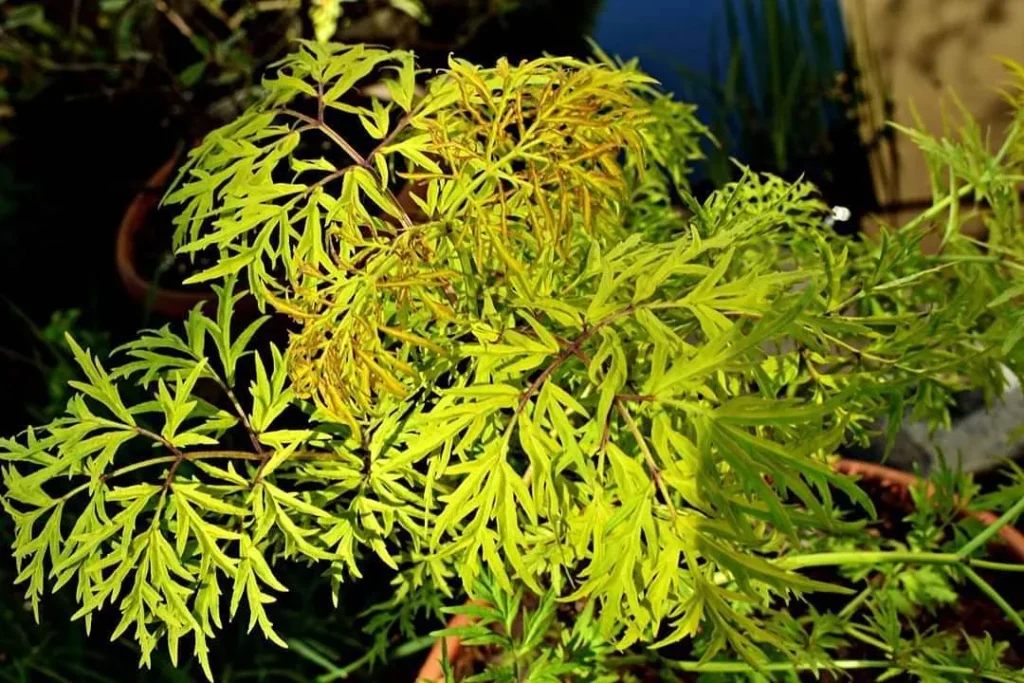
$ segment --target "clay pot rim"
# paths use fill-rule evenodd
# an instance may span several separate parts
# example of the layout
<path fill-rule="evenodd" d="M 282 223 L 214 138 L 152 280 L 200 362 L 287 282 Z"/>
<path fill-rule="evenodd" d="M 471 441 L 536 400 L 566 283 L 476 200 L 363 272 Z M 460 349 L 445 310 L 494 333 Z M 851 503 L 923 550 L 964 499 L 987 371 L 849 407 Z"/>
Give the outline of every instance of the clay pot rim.
<path fill-rule="evenodd" d="M 859 475 L 866 480 L 873 481 L 903 490 L 908 490 L 920 480 L 918 476 L 883 465 L 875 463 L 849 459 L 840 459 L 834 464 L 834 468 L 841 473 L 849 475 Z M 998 532 L 1000 538 L 1018 561 L 1024 563 L 1024 533 L 1011 526 L 1007 525 L 1002 527 Z M 965 514 L 987 525 L 991 525 L 998 520 L 999 516 L 989 511 L 965 511 Z"/>
<path fill-rule="evenodd" d="M 183 317 L 198 304 L 217 299 L 213 291 L 194 292 L 160 287 L 140 275 L 135 264 L 135 247 L 137 235 L 146 227 L 146 220 L 157 207 L 160 199 L 182 155 L 183 147 L 179 146 L 169 159 L 160 166 L 147 181 L 140 192 L 135 195 L 122 217 L 117 233 L 115 249 L 116 266 L 121 281 L 128 294 L 135 300 L 144 306 L 152 296 L 152 310 L 166 317 L 179 318 Z"/>
<path fill-rule="evenodd" d="M 849 459 L 841 458 L 832 465 L 835 470 L 845 475 L 859 475 L 865 480 L 877 482 L 906 491 L 920 480 L 917 476 L 879 464 Z M 453 660 L 462 647 L 461 640 L 456 636 L 449 636 L 436 640 L 414 680 L 415 683 L 436 683 L 443 680 L 442 659 L 442 648 L 446 649 L 449 660 Z M 1012 553 L 1020 562 L 1024 563 L 1024 534 L 1011 526 L 1005 526 L 999 530 L 998 534 Z M 474 621 L 471 616 L 460 614 L 453 617 L 447 624 L 447 628 L 456 628 L 469 625 Z M 987 525 L 994 523 L 999 517 L 989 511 L 965 513 Z"/>

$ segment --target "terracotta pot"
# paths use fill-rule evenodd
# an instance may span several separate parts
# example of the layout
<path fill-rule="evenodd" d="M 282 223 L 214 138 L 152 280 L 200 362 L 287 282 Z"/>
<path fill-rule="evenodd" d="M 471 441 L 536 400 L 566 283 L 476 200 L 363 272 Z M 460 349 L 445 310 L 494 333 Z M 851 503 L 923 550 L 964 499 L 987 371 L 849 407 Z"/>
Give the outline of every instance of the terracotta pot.
<path fill-rule="evenodd" d="M 447 636 L 436 641 L 428 654 L 415 679 L 415 683 L 438 683 L 444 680 L 442 665 L 444 651 L 446 648 L 448 658 L 450 662 L 454 660 L 462 648 L 461 639 L 456 636 Z M 472 616 L 460 614 L 453 617 L 447 624 L 446 628 L 457 628 L 470 625 L 476 620 Z"/>
<path fill-rule="evenodd" d="M 166 318 L 183 318 L 195 305 L 206 301 L 215 302 L 216 297 L 213 291 L 191 291 L 167 289 L 159 287 L 139 274 L 135 262 L 135 248 L 137 235 L 147 227 L 148 219 L 156 208 L 162 195 L 168 184 L 182 152 L 178 151 L 149 178 L 142 191 L 137 194 L 129 205 L 123 216 L 118 230 L 116 244 L 116 261 L 118 273 L 126 292 L 142 305 L 150 305 L 152 311 Z"/>
<path fill-rule="evenodd" d="M 118 231 L 116 243 L 116 259 L 117 269 L 124 288 L 131 297 L 160 316 L 174 319 L 183 318 L 198 304 L 209 301 L 211 305 L 203 308 L 208 315 L 214 314 L 217 298 L 211 288 L 191 290 L 161 288 L 142 276 L 135 265 L 136 237 L 147 228 L 149 218 L 156 208 L 176 169 L 182 153 L 179 148 L 149 179 L 143 188 L 134 198 L 123 215 Z M 246 317 L 254 316 L 258 311 L 257 303 L 252 296 L 247 295 L 240 300 L 235 308 L 236 314 Z"/>
<path fill-rule="evenodd" d="M 833 466 L 838 472 L 848 475 L 857 475 L 866 480 L 878 482 L 897 491 L 908 500 L 910 499 L 909 488 L 919 480 L 914 475 L 878 464 L 853 460 L 841 459 Z M 415 683 L 435 683 L 443 681 L 442 663 L 442 642 L 439 638 L 434 644 L 416 678 Z M 1014 527 L 1005 526 L 998 532 L 1001 539 L 1018 561 L 1024 563 L 1024 535 Z M 462 647 L 460 639 L 454 636 L 449 636 L 444 639 L 449 661 L 454 661 Z M 447 623 L 447 628 L 456 628 L 472 624 L 473 618 L 466 615 L 457 615 Z M 999 517 L 991 512 L 967 513 L 987 525 L 995 522 Z"/>

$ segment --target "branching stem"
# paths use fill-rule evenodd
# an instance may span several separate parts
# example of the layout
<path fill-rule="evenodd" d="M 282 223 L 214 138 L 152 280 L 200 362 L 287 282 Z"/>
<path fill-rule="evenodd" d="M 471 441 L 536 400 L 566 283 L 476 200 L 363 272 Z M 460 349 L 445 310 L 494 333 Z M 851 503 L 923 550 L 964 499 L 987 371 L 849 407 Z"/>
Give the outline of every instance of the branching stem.
<path fill-rule="evenodd" d="M 412 112 L 405 114 L 387 135 L 365 158 L 346 140 L 324 121 L 325 103 L 322 81 L 317 82 L 317 117 L 315 118 L 289 108 L 281 109 L 282 113 L 304 122 L 307 126 L 299 130 L 314 129 L 319 130 L 340 147 L 355 164 L 335 171 L 323 177 L 311 186 L 307 192 L 311 191 L 341 177 L 352 168 L 360 167 L 372 173 L 381 184 L 381 188 L 398 211 L 400 220 L 405 229 L 410 229 L 413 225 L 411 218 L 398 201 L 396 196 L 378 175 L 373 165 L 373 159 L 383 148 L 392 143 L 397 136 L 410 124 Z"/>
<path fill-rule="evenodd" d="M 178 453 L 169 455 L 159 456 L 136 462 L 108 472 L 101 476 L 101 481 L 105 482 L 113 478 L 149 467 L 168 463 L 172 464 L 172 470 L 176 469 L 182 462 L 215 459 L 221 459 L 251 461 L 259 462 L 263 460 L 263 456 L 255 453 L 244 451 L 219 450 L 201 451 L 185 453 L 176 449 Z M 335 459 L 335 455 L 331 453 L 311 451 L 307 452 L 296 452 L 291 457 L 295 460 L 310 461 Z M 88 489 L 92 481 L 77 486 L 61 496 L 53 500 L 50 507 L 57 505 Z M 150 432 L 146 435 L 157 436 L 159 441 L 159 436 Z M 140 430 L 140 433 L 145 433 L 149 430 Z"/>
<path fill-rule="evenodd" d="M 739 661 L 713 661 L 709 662 L 687 661 L 657 660 L 657 662 L 671 669 L 692 673 L 727 674 L 750 674 L 758 672 L 791 672 L 816 671 L 828 668 L 811 663 L 777 662 L 765 663 L 756 668 L 747 662 Z M 941 665 L 915 661 L 912 665 L 915 671 L 926 671 L 937 674 L 947 674 L 981 678 L 993 681 L 1004 681 L 1001 677 L 987 675 L 970 667 L 950 665 Z M 830 662 L 831 668 L 844 671 L 899 668 L 899 663 L 890 660 L 834 660 Z M 620 666 L 650 662 L 652 658 L 648 655 L 640 655 L 609 658 L 609 664 Z"/>
<path fill-rule="evenodd" d="M 1024 620 L 1014 607 L 986 581 L 971 568 L 965 558 L 965 563 L 959 568 L 962 574 L 1004 611 L 1005 615 L 1017 626 L 1021 633 L 1024 633 Z"/>
<path fill-rule="evenodd" d="M 547 379 L 567 360 L 578 353 L 583 345 L 597 332 L 604 327 L 621 318 L 631 314 L 637 309 L 636 305 L 631 304 L 599 321 L 592 326 L 585 328 L 577 338 L 568 344 L 531 384 L 521 397 L 512 422 L 522 413 L 531 398 L 540 390 Z"/>
<path fill-rule="evenodd" d="M 972 566 L 993 570 L 1021 571 L 1020 566 L 995 562 L 974 560 L 962 551 L 958 553 L 941 553 L 906 551 L 860 551 L 821 553 L 789 556 L 775 561 L 778 566 L 790 570 L 828 566 L 878 565 L 891 563 L 924 564 L 941 565 L 953 567 L 974 584 L 1004 611 L 1008 619 L 1024 633 L 1024 620 L 1008 602 L 987 582 L 975 572 Z M 1006 522 L 1007 514 L 1001 519 L 987 528 L 992 533 L 978 535 L 967 547 L 980 538 L 982 543 L 999 530 Z"/>
<path fill-rule="evenodd" d="M 975 190 L 974 186 L 968 183 L 959 188 L 955 194 L 949 194 L 900 228 L 901 233 L 911 232 L 922 224 L 928 221 L 936 218 L 949 208 L 953 201 L 959 202 Z"/>
<path fill-rule="evenodd" d="M 1005 526 L 1011 523 L 1024 512 L 1024 497 L 1008 509 L 996 522 L 989 525 L 970 541 L 960 548 L 957 554 L 963 558 L 967 558 L 976 550 L 984 544 L 996 534 Z"/>
<path fill-rule="evenodd" d="M 256 453 L 262 455 L 263 451 L 258 434 L 251 424 L 246 413 L 231 388 L 217 376 L 216 380 L 226 395 L 247 432 L 251 443 Z"/>
<path fill-rule="evenodd" d="M 616 398 L 615 403 L 617 410 L 623 418 L 642 452 L 655 484 L 668 507 L 674 520 L 677 516 L 677 512 L 667 489 L 660 475 L 660 471 L 649 449 L 644 436 L 640 431 L 623 401 Z"/>
<path fill-rule="evenodd" d="M 280 110 L 282 113 L 293 117 L 324 133 L 330 139 L 334 142 L 349 156 L 352 161 L 360 166 L 366 166 L 366 159 L 349 143 L 343 137 L 327 124 L 312 117 L 292 109 L 287 108 Z"/>
<path fill-rule="evenodd" d="M 186 454 L 163 436 L 142 427 L 135 426 L 131 428 L 141 435 L 156 441 L 173 454 L 171 458 L 172 465 L 165 479 L 163 486 L 164 492 L 171 486 L 177 470 L 186 458 Z"/>

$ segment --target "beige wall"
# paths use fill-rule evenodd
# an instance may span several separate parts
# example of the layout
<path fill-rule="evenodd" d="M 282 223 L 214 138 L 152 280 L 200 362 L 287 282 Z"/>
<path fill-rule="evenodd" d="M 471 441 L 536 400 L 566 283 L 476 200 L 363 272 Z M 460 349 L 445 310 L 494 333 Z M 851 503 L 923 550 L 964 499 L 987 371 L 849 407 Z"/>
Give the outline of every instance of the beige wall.
<path fill-rule="evenodd" d="M 896 107 L 894 118 L 900 124 L 913 125 L 910 102 L 914 103 L 926 126 L 936 134 L 942 131 L 941 98 L 947 89 L 952 88 L 982 125 L 991 127 L 995 146 L 1006 122 L 1006 106 L 996 89 L 1005 83 L 1005 72 L 995 56 L 1005 56 L 1024 62 L 1024 0 L 841 0 L 862 62 L 865 48 L 869 48 L 876 58 Z M 929 197 L 929 184 L 923 159 L 909 140 L 901 138 L 898 149 L 901 168 L 899 175 L 899 197 L 894 197 L 880 186 L 880 198 L 912 201 Z"/>

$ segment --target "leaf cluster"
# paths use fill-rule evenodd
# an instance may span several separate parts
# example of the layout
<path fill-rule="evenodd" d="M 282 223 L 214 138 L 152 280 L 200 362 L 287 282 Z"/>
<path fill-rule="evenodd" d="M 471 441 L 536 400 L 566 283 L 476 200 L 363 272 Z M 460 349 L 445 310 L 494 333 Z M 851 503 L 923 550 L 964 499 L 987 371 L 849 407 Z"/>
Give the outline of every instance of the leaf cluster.
<path fill-rule="evenodd" d="M 461 608 L 502 627 L 472 626 L 474 637 L 513 653 L 495 681 L 529 672 L 539 680 L 602 672 L 605 647 L 662 647 L 700 637 L 700 669 L 728 654 L 746 671 L 777 665 L 829 669 L 840 620 L 768 618 L 764 611 L 812 592 L 851 593 L 800 570 L 821 563 L 858 565 L 857 552 L 808 553 L 808 538 L 866 543 L 860 531 L 875 509 L 865 492 L 829 464 L 841 443 L 868 436 L 871 422 L 888 412 L 897 426 L 906 405 L 941 423 L 949 394 L 965 384 L 997 391 L 1024 346 L 1003 336 L 1012 302 L 992 294 L 1018 275 L 1010 226 L 988 254 L 953 229 L 940 256 L 922 255 L 919 230 L 952 206 L 943 196 L 923 219 L 872 244 L 845 241 L 827 230 L 827 209 L 810 185 L 744 171 L 742 179 L 699 201 L 685 185 L 685 165 L 697 155 L 692 109 L 668 102 L 634 66 L 556 58 L 484 68 L 456 59 L 419 94 L 414 56 L 373 47 L 304 43 L 264 81 L 264 100 L 196 146 L 165 202 L 178 207 L 175 243 L 182 253 L 215 252 L 216 264 L 193 279 L 218 283 L 219 306 L 212 316 L 197 307 L 180 330 L 152 329 L 119 350 L 107 365 L 69 340 L 85 376 L 64 417 L 2 444 L 5 510 L 16 522 L 15 554 L 30 602 L 72 582 L 87 628 L 95 611 L 115 603 L 122 616 L 114 636 L 132 629 L 146 663 L 161 639 L 175 658 L 185 637 L 209 677 L 208 639 L 244 606 L 250 628 L 283 645 L 271 621 L 274 597 L 287 590 L 274 568 L 289 561 L 322 567 L 336 599 L 373 557 L 395 571 L 395 598 L 370 617 L 378 633 L 410 628 L 414 613 L 469 594 L 490 606 Z M 1010 152 L 979 172 L 970 136 L 937 150 L 955 183 L 997 200 L 1019 175 Z M 286 347 L 259 339 L 267 315 L 240 327 L 231 314 L 245 294 L 292 327 Z M 969 565 L 986 539 L 976 534 L 942 559 L 950 572 L 993 590 Z M 871 612 L 887 666 L 901 663 L 891 601 Z M 941 570 L 897 578 L 914 605 L 947 579 Z M 934 563 L 936 538 L 923 518 L 909 550 Z M 552 637 L 557 602 L 583 604 L 570 631 Z M 385 74 L 388 102 L 352 97 L 361 81 Z M 129 442 L 152 445 L 152 458 L 123 457 Z M 125 400 L 127 384 L 143 387 L 151 398 L 138 404 Z M 998 647 L 973 643 L 985 662 L 998 661 Z M 1023 509 L 1011 502 L 1004 524 Z"/>

